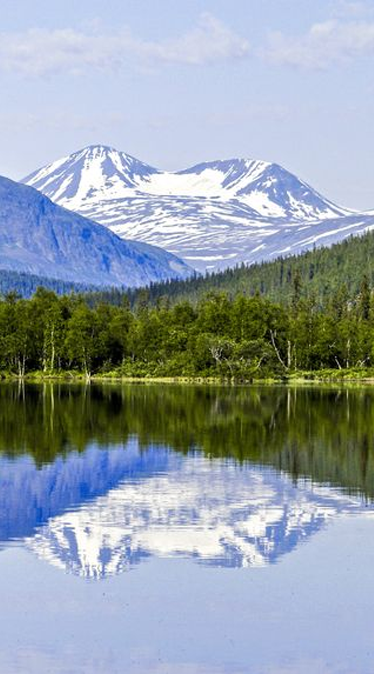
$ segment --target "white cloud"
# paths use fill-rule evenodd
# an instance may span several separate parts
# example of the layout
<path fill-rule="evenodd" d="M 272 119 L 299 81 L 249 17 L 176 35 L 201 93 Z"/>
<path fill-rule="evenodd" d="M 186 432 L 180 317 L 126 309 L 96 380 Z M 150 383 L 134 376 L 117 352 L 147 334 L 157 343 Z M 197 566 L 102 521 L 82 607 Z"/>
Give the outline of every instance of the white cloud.
<path fill-rule="evenodd" d="M 374 55 L 374 22 L 364 21 L 349 21 L 345 22 L 335 19 L 312 25 L 309 31 L 301 37 L 290 37 L 280 33 L 274 33 L 270 35 L 267 48 L 262 51 L 262 55 L 272 62 L 277 64 L 322 69 L 334 64 L 339 64 L 350 61 L 358 57 Z"/>
<path fill-rule="evenodd" d="M 58 73 L 81 74 L 91 70 L 118 70 L 128 63 L 135 61 L 142 66 L 166 63 L 173 64 L 201 65 L 224 60 L 240 59 L 248 56 L 250 49 L 247 41 L 235 33 L 222 22 L 210 14 L 204 13 L 200 17 L 196 26 L 184 34 L 174 39 L 159 41 L 147 41 L 133 35 L 128 28 L 113 32 L 101 32 L 94 27 L 90 30 L 63 29 L 49 30 L 32 29 L 21 33 L 0 33 L 0 69 L 28 76 L 41 76 Z"/>

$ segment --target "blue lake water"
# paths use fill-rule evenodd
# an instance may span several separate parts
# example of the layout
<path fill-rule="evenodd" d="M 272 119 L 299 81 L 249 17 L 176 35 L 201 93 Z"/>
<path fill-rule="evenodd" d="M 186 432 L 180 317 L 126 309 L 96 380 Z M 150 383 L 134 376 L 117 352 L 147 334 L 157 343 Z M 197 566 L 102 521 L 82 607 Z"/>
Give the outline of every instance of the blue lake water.
<path fill-rule="evenodd" d="M 150 672 L 156 674 L 363 674 L 374 672 L 374 479 L 374 395 L 369 388 L 346 391 L 192 387 L 154 386 L 100 387 L 29 386 L 25 389 L 4 384 L 0 389 L 0 674 L 102 674 Z"/>

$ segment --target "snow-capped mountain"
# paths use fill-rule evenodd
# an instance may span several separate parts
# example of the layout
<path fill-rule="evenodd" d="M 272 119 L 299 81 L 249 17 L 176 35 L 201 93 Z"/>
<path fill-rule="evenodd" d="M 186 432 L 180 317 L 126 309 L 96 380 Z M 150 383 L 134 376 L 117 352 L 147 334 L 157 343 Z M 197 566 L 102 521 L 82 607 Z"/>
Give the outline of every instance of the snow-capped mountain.
<path fill-rule="evenodd" d="M 134 239 L 160 246 L 184 259 L 198 270 L 224 268 L 242 262 L 248 263 L 308 249 L 314 245 L 330 244 L 352 234 L 358 234 L 374 226 L 373 213 L 360 214 L 335 205 L 279 165 L 251 159 L 235 159 L 203 163 L 175 173 L 161 171 L 115 149 L 101 145 L 91 146 L 58 160 L 28 176 L 22 181 L 41 191 L 58 204 L 101 223 L 122 237 Z"/>
<path fill-rule="evenodd" d="M 33 273 L 54 278 L 98 285 L 113 285 L 136 286 L 145 285 L 152 281 L 177 277 L 184 278 L 192 273 L 192 269 L 175 256 L 163 250 L 141 242 L 125 241 L 104 227 L 79 215 L 61 207 L 33 188 L 0 177 L 0 268 Z"/>

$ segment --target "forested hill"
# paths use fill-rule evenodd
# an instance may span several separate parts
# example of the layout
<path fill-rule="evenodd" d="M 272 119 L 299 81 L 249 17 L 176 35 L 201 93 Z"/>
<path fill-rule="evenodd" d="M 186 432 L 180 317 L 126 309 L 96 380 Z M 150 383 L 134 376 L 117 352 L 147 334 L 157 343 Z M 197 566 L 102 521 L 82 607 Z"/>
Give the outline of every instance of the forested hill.
<path fill-rule="evenodd" d="M 323 305 L 344 286 L 349 297 L 354 299 L 360 291 L 361 284 L 364 278 L 368 281 L 370 288 L 374 288 L 374 231 L 359 237 L 351 237 L 329 248 L 318 248 L 300 255 L 277 259 L 272 262 L 257 264 L 248 267 L 242 266 L 205 276 L 196 276 L 184 281 L 171 281 L 151 285 L 145 294 L 143 289 L 127 292 L 133 305 L 148 297 L 150 304 L 156 304 L 160 298 L 167 297 L 173 303 L 186 299 L 194 304 L 210 292 L 226 292 L 231 299 L 241 294 L 251 296 L 258 293 L 273 301 L 288 305 L 292 300 L 296 291 L 303 297 L 312 297 L 318 304 Z M 120 304 L 121 292 L 115 291 L 99 293 L 98 298 Z"/>
<path fill-rule="evenodd" d="M 125 296 L 129 297 L 131 306 L 146 302 L 155 305 L 162 298 L 168 298 L 172 304 L 186 299 L 195 304 L 210 292 L 225 292 L 231 299 L 241 294 L 252 296 L 258 293 L 273 301 L 288 305 L 292 302 L 296 294 L 302 297 L 311 298 L 322 306 L 343 288 L 349 298 L 357 298 L 364 278 L 368 283 L 370 288 L 374 288 L 374 231 L 359 237 L 351 237 L 329 248 L 318 248 L 300 255 L 277 259 L 272 262 L 253 265 L 249 267 L 243 266 L 204 276 L 197 275 L 184 281 L 169 281 L 150 285 L 147 289 L 126 290 L 119 288 L 98 289 L 92 286 L 0 269 L 0 294 L 4 296 L 9 292 L 15 292 L 25 298 L 31 297 L 39 286 L 52 290 L 57 294 L 84 293 L 89 304 L 94 305 L 101 301 L 116 305 L 121 305 Z"/>
<path fill-rule="evenodd" d="M 54 292 L 58 295 L 62 295 L 74 293 L 84 293 L 96 291 L 97 287 L 93 285 L 76 283 L 64 280 L 45 277 L 24 272 L 18 272 L 4 269 L 0 269 L 0 295 L 4 296 L 10 293 L 15 293 L 24 298 L 29 298 L 33 296 L 39 286 Z"/>

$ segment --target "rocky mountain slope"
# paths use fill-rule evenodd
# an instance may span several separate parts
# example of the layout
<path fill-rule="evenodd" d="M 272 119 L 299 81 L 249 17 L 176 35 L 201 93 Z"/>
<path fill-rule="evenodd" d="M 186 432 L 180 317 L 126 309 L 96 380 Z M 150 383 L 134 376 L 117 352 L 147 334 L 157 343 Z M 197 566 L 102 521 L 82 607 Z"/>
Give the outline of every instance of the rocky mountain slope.
<path fill-rule="evenodd" d="M 145 243 L 122 240 L 104 227 L 55 204 L 35 189 L 12 181 L 6 178 L 0 177 L 0 269 L 20 271 L 71 281 L 96 285 L 112 285 L 135 286 L 145 285 L 152 281 L 178 277 L 185 278 L 193 271 L 175 256 Z"/>

